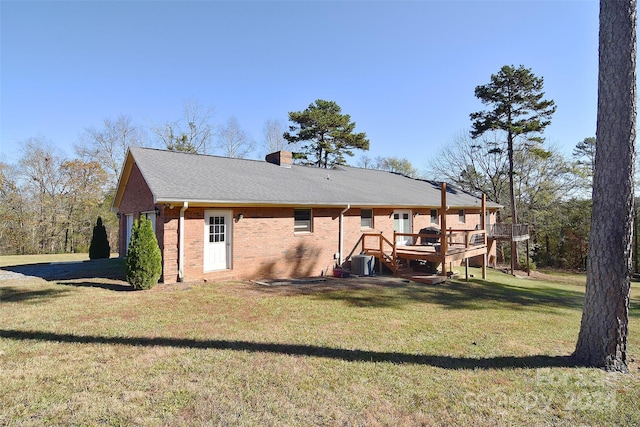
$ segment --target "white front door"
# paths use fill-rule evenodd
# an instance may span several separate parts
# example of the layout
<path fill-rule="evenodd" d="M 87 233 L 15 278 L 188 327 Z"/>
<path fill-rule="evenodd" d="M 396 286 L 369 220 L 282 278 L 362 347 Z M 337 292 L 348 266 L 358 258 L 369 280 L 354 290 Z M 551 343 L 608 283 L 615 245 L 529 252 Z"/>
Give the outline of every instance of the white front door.
<path fill-rule="evenodd" d="M 204 245 L 204 271 L 208 271 L 221 270 L 230 268 L 231 252 L 231 220 L 232 216 L 231 211 L 215 210 L 205 210 Z"/>
<path fill-rule="evenodd" d="M 394 224 L 394 231 L 398 233 L 412 233 L 412 216 L 410 210 L 398 210 L 393 212 Z M 396 241 L 397 245 L 408 245 L 412 244 L 412 238 L 409 236 L 397 236 Z"/>

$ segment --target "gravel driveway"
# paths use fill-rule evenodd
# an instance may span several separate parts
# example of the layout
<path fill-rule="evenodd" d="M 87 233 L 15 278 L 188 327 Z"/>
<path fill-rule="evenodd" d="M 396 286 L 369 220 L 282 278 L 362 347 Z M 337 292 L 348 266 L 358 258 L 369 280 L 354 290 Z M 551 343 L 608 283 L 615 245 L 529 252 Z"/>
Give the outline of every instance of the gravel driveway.
<path fill-rule="evenodd" d="M 0 281 L 9 280 L 31 280 L 34 278 L 40 278 L 48 281 L 99 278 L 119 280 L 124 280 L 124 261 L 120 259 L 113 259 L 107 259 L 80 261 L 59 262 L 32 264 L 28 264 L 13 266 L 8 266 L 0 268 Z"/>
<path fill-rule="evenodd" d="M 0 282 L 6 280 L 29 280 L 33 278 L 33 276 L 28 276 L 21 273 L 0 269 Z"/>

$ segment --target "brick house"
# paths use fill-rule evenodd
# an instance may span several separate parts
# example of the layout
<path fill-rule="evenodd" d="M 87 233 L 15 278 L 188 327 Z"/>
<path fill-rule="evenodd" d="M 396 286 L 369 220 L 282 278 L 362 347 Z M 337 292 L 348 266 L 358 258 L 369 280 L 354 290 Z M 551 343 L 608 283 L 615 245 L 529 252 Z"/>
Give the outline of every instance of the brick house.
<path fill-rule="evenodd" d="M 392 240 L 395 232 L 412 233 L 429 226 L 438 226 L 442 209 L 440 183 L 410 178 L 395 173 L 343 166 L 325 169 L 291 164 L 291 153 L 283 151 L 268 155 L 265 161 L 237 159 L 142 148 L 131 148 L 125 160 L 112 207 L 119 217 L 119 254 L 125 256 L 134 219 L 144 215 L 152 220 L 163 258 L 163 282 L 170 283 L 177 281 L 299 277 L 325 275 L 348 255 L 363 233 L 380 233 Z M 450 187 L 447 191 L 446 226 L 472 230 L 481 224 L 481 199 Z M 496 204 L 487 203 L 486 224 L 495 224 Z"/>

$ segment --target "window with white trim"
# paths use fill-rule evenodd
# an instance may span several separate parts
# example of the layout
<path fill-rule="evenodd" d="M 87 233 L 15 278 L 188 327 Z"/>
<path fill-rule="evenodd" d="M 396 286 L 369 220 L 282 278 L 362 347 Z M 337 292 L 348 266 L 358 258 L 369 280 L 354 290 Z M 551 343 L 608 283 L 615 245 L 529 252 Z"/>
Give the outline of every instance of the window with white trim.
<path fill-rule="evenodd" d="M 312 214 L 311 209 L 294 209 L 294 233 L 312 232 Z"/>

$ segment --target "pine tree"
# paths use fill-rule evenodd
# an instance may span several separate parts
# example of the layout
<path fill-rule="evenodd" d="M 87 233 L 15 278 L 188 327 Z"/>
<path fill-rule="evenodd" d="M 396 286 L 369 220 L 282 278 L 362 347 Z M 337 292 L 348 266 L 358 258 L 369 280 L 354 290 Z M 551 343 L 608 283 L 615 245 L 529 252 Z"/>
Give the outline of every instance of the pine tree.
<path fill-rule="evenodd" d="M 598 105 L 596 138 L 597 144 L 593 182 L 593 202 L 589 244 L 585 298 L 580 329 L 574 355 L 577 360 L 588 366 L 602 367 L 611 371 L 628 372 L 627 357 L 627 342 L 629 331 L 630 284 L 632 267 L 632 242 L 634 218 L 634 179 L 637 97 L 637 0 L 612 1 L 600 0 Z"/>
<path fill-rule="evenodd" d="M 346 164 L 345 155 L 354 156 L 353 149 L 369 150 L 369 141 L 366 137 L 366 133 L 355 133 L 354 130 L 356 125 L 347 114 L 342 114 L 342 110 L 335 102 L 318 99 L 304 111 L 289 113 L 289 120 L 294 123 L 290 128 L 290 132 L 285 132 L 283 136 L 290 144 L 300 144 L 301 152 L 295 153 L 293 157 L 307 164 L 325 168 Z"/>
<path fill-rule="evenodd" d="M 127 252 L 126 263 L 126 280 L 136 289 L 150 289 L 157 283 L 161 275 L 162 269 L 161 254 L 155 234 L 150 220 L 143 217 L 133 223 L 130 241 Z"/>
<path fill-rule="evenodd" d="M 110 258 L 110 247 L 105 226 L 103 225 L 101 217 L 98 217 L 96 224 L 93 229 L 92 239 L 90 244 L 89 253 L 89 258 L 93 260 L 94 259 Z"/>
<path fill-rule="evenodd" d="M 475 87 L 475 96 L 485 105 L 490 106 L 489 110 L 472 113 L 469 117 L 473 120 L 471 134 L 474 139 L 482 136 L 485 132 L 499 130 L 505 132 L 509 172 L 510 199 L 512 223 L 518 224 L 514 179 L 514 155 L 518 138 L 534 154 L 549 155 L 535 145 L 542 143 L 543 139 L 539 136 L 550 123 L 550 119 L 556 110 L 555 101 L 543 99 L 544 95 L 543 89 L 544 79 L 536 76 L 528 69 L 521 65 L 517 68 L 505 64 L 498 73 L 491 76 L 491 83 Z M 511 254 L 512 260 L 512 271 L 518 264 L 517 242 L 512 242 Z M 488 152 L 494 154 L 502 154 L 502 147 L 494 147 Z"/>

